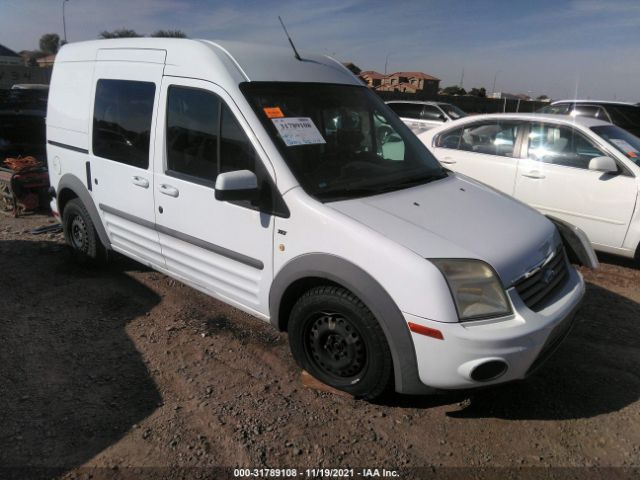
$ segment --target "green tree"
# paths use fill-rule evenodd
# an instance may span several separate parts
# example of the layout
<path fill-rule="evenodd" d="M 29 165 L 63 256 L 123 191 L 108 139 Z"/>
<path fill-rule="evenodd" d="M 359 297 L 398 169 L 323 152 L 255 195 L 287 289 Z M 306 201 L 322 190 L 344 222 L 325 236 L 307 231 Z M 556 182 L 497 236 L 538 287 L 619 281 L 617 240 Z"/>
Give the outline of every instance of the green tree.
<path fill-rule="evenodd" d="M 461 87 L 456 85 L 457 86 L 450 86 L 443 89 L 442 88 L 442 93 L 446 95 L 466 95 L 466 92 L 467 93 L 465 89 Z"/>
<path fill-rule="evenodd" d="M 473 87 L 468 93 L 469 95 L 479 97 L 486 97 L 486 90 L 484 87 L 478 88 Z"/>
<path fill-rule="evenodd" d="M 47 55 L 52 55 L 57 53 L 60 47 L 60 39 L 58 34 L 52 33 L 48 33 L 41 36 L 39 43 L 40 51 Z"/>
<path fill-rule="evenodd" d="M 125 38 L 141 37 L 144 35 L 139 34 L 134 30 L 128 29 L 119 29 L 112 31 L 102 31 L 99 35 L 99 39 Z"/>
<path fill-rule="evenodd" d="M 538 96 L 537 99 L 538 100 L 542 101 L 547 100 L 549 100 L 549 97 L 548 96 L 543 94 L 543 95 Z"/>
<path fill-rule="evenodd" d="M 159 29 L 161 30 L 157 30 L 150 35 L 152 37 L 156 37 L 177 38 L 187 38 L 186 34 L 180 30 L 167 30 Z"/>

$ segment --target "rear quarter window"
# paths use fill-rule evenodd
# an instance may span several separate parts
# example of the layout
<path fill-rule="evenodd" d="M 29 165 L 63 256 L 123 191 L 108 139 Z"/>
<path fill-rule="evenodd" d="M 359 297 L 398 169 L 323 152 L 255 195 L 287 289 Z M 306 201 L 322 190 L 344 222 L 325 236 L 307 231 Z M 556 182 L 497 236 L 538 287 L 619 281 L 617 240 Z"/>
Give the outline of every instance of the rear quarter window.
<path fill-rule="evenodd" d="M 94 110 L 92 144 L 94 155 L 139 168 L 147 169 L 149 164 L 149 150 L 152 116 L 155 94 L 155 83 L 149 82 L 102 79 L 97 81 Z"/>

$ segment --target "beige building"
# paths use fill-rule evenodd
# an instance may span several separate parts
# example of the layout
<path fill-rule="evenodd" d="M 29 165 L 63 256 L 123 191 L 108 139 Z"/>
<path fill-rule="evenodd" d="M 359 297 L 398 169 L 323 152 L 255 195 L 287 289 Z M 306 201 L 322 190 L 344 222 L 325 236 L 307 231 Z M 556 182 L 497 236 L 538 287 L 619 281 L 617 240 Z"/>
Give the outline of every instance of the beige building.
<path fill-rule="evenodd" d="M 387 75 L 382 74 L 374 71 L 365 71 L 360 73 L 360 77 L 369 87 L 379 91 L 394 91 L 412 93 L 421 92 L 423 91 L 432 94 L 437 94 L 439 87 L 440 79 L 421 72 L 397 72 Z"/>

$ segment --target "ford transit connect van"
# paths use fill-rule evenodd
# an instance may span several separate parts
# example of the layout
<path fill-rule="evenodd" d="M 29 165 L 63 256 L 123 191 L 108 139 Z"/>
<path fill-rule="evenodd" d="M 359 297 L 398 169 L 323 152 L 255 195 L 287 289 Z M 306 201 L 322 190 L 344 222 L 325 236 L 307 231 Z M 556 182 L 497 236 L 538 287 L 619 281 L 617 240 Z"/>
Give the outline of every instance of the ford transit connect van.
<path fill-rule="evenodd" d="M 374 398 L 389 388 L 412 394 L 493 384 L 523 378 L 540 364 L 566 334 L 585 291 L 582 277 L 569 263 L 556 226 L 537 212 L 475 181 L 445 170 L 395 114 L 338 62 L 328 57 L 305 55 L 299 60 L 288 50 L 257 45 L 177 39 L 119 39 L 70 44 L 62 47 L 54 65 L 47 120 L 48 151 L 54 211 L 62 223 L 67 241 L 80 261 L 101 261 L 115 250 L 289 332 L 291 351 L 300 366 L 325 383 L 364 398 Z"/>

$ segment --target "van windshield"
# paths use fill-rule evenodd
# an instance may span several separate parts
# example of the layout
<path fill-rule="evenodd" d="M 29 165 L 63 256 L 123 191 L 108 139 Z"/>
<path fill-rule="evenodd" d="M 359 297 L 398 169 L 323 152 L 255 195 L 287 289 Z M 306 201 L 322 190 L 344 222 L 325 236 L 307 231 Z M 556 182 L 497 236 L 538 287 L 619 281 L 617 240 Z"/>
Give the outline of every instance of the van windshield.
<path fill-rule="evenodd" d="M 324 202 L 371 195 L 426 183 L 446 176 L 446 172 L 418 139 L 379 98 L 365 87 L 327 84 L 268 82 L 249 82 L 241 84 L 241 89 L 277 146 L 298 181 L 307 193 Z"/>

